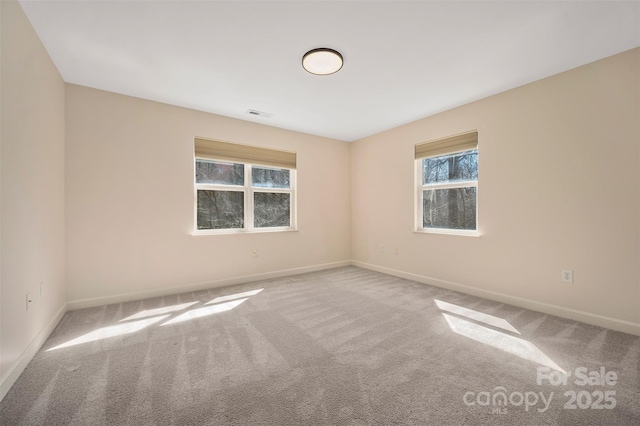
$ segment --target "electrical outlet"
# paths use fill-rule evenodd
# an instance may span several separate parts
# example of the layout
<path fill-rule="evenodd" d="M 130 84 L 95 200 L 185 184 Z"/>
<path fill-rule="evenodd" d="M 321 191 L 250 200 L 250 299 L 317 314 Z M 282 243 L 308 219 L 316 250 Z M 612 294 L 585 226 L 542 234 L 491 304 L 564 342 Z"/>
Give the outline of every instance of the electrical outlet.
<path fill-rule="evenodd" d="M 30 304 L 32 301 L 31 294 L 29 291 L 26 295 L 26 311 L 29 311 Z"/>
<path fill-rule="evenodd" d="M 398 255 L 399 251 L 399 247 L 395 246 L 397 247 L 394 247 L 394 255 Z"/>
<path fill-rule="evenodd" d="M 46 283 L 42 282 L 40 284 L 40 297 L 43 297 L 45 289 L 45 284 Z"/>
<path fill-rule="evenodd" d="M 383 244 L 379 244 L 379 252 L 383 253 L 384 251 L 384 246 Z"/>
<path fill-rule="evenodd" d="M 561 281 L 567 283 L 573 283 L 573 270 L 566 269 L 562 269 L 561 272 Z"/>
<path fill-rule="evenodd" d="M 252 252 L 252 256 L 253 258 L 257 258 L 258 256 L 258 251 L 257 249 L 253 249 Z"/>

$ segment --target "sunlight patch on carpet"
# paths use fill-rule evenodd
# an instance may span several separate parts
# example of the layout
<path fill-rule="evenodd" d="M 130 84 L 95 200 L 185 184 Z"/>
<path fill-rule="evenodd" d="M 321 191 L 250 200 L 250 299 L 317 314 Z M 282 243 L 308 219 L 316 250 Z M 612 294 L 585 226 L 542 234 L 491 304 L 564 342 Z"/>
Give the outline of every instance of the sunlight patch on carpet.
<path fill-rule="evenodd" d="M 243 292 L 233 294 L 224 296 L 217 297 L 209 302 L 205 303 L 205 305 L 210 305 L 237 299 L 244 298 L 255 295 L 261 292 L 263 288 L 259 289 Z"/>
<path fill-rule="evenodd" d="M 195 304 L 199 303 L 198 301 L 181 304 L 152 309 L 144 310 L 137 313 L 121 320 L 118 322 L 122 322 L 134 320 L 165 314 L 174 312 L 185 309 Z"/>
<path fill-rule="evenodd" d="M 129 334 L 137 332 L 153 324 L 161 321 L 169 317 L 171 315 L 164 315 L 157 317 L 141 320 L 115 325 L 101 328 L 69 341 L 49 349 L 47 351 L 55 350 L 77 345 Z"/>
<path fill-rule="evenodd" d="M 228 311 L 234 308 L 242 303 L 248 299 L 247 298 L 241 299 L 219 304 L 196 309 L 186 312 L 160 325 L 163 326 L 170 325 L 199 318 L 206 316 Z"/>
<path fill-rule="evenodd" d="M 435 302 L 441 310 L 446 311 L 489 325 L 518 334 L 522 334 L 518 330 L 513 327 L 509 322 L 502 318 L 497 317 L 474 310 L 439 300 L 434 299 Z"/>
<path fill-rule="evenodd" d="M 491 346 L 521 358 L 527 360 L 564 372 L 561 368 L 542 351 L 529 341 L 495 330 L 480 325 L 460 318 L 443 313 L 443 315 L 452 330 L 456 333 L 474 340 L 483 344 Z"/>

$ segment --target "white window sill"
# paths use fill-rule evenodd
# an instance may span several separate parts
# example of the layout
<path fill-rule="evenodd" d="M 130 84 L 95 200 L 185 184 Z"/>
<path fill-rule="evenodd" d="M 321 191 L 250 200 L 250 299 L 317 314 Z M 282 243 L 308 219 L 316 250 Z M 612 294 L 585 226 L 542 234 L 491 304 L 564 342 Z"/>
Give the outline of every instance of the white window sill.
<path fill-rule="evenodd" d="M 476 230 L 457 230 L 451 229 L 429 228 L 420 228 L 414 230 L 414 233 L 423 234 L 432 234 L 453 235 L 460 236 L 479 237 L 482 235 Z"/>
<path fill-rule="evenodd" d="M 253 234 L 262 233 L 294 232 L 299 231 L 294 228 L 262 228 L 260 229 L 253 229 L 249 230 L 243 229 L 233 229 L 211 230 L 196 230 L 191 233 L 192 236 L 215 235 Z"/>

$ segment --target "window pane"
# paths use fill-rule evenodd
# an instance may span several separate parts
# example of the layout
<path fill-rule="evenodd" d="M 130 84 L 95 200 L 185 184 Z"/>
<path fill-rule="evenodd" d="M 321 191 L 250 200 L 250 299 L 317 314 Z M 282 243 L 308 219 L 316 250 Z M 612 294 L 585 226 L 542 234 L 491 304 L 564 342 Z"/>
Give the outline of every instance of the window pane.
<path fill-rule="evenodd" d="M 244 193 L 241 191 L 225 191 L 197 190 L 197 203 L 198 207 L 197 214 L 197 229 L 219 229 L 244 228 Z"/>
<path fill-rule="evenodd" d="M 286 193 L 272 193 L 254 192 L 254 225 L 256 228 L 271 227 L 277 227 L 290 226 L 290 194 Z"/>
<path fill-rule="evenodd" d="M 423 159 L 423 184 L 476 180 L 478 179 L 477 164 L 477 150 L 472 150 L 464 152 Z"/>
<path fill-rule="evenodd" d="M 287 189 L 290 188 L 290 170 L 284 169 L 277 169 L 252 166 L 252 186 L 256 187 L 271 188 L 283 188 Z"/>
<path fill-rule="evenodd" d="M 465 230 L 476 230 L 476 187 L 464 187 L 466 188 L 445 189 L 427 190 L 423 191 L 423 228 L 439 228 Z"/>
<path fill-rule="evenodd" d="M 244 185 L 244 165 L 237 163 L 216 162 L 207 160 L 197 159 L 196 162 L 196 183 L 231 185 Z"/>

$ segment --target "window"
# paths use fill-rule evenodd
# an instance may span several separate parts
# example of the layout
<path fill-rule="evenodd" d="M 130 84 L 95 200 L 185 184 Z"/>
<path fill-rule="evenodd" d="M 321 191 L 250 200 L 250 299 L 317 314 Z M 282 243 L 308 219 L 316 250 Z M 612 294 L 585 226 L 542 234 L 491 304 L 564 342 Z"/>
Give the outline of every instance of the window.
<path fill-rule="evenodd" d="M 422 232 L 445 233 L 467 235 L 477 235 L 477 205 L 478 165 L 477 132 L 472 132 L 415 145 L 416 185 L 416 231 Z"/>
<path fill-rule="evenodd" d="M 196 138 L 195 153 L 196 230 L 204 233 L 255 231 L 278 231 L 295 229 L 295 178 L 296 154 L 287 152 Z"/>

